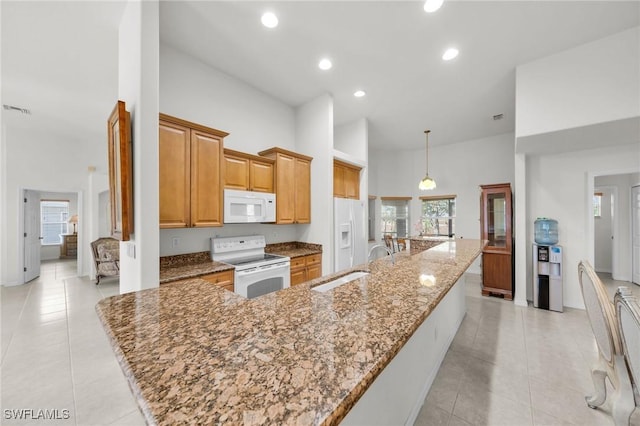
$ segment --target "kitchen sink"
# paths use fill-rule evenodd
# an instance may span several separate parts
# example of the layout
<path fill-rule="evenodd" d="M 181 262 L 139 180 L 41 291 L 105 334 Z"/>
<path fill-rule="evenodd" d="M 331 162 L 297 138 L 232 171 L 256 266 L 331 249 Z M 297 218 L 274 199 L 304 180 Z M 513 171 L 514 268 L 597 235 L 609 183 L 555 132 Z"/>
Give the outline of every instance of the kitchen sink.
<path fill-rule="evenodd" d="M 347 283 L 366 276 L 370 273 L 361 271 L 356 271 L 358 272 L 353 272 L 323 284 L 316 286 L 311 289 L 320 292 L 325 292 L 332 289 L 340 286 Z"/>

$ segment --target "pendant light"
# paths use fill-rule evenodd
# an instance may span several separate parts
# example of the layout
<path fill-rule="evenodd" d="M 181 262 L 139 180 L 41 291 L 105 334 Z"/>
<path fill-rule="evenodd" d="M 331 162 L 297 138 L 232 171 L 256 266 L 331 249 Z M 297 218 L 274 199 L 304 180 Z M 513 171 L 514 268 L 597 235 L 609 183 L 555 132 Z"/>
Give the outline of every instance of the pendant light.
<path fill-rule="evenodd" d="M 425 130 L 424 132 L 426 135 L 426 174 L 424 178 L 420 181 L 419 186 L 419 190 L 432 190 L 436 188 L 436 184 L 435 180 L 429 177 L 428 172 L 428 135 L 430 132 L 430 130 Z"/>

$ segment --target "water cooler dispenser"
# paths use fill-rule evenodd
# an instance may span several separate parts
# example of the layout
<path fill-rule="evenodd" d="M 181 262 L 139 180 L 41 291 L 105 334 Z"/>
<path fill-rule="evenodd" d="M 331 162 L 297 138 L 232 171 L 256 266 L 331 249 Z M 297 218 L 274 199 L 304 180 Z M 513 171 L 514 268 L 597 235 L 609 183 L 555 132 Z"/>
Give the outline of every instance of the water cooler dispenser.
<path fill-rule="evenodd" d="M 562 247 L 556 244 L 558 241 L 557 221 L 545 218 L 538 218 L 535 223 L 535 242 L 533 245 L 533 289 L 534 307 L 561 312 L 563 311 L 563 284 Z"/>

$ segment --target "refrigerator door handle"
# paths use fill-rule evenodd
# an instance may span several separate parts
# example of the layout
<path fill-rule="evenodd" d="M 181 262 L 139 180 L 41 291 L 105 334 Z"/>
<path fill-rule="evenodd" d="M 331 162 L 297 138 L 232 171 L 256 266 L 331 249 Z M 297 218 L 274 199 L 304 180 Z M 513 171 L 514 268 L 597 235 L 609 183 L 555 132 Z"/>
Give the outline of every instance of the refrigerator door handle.
<path fill-rule="evenodd" d="M 355 246 L 355 235 L 354 222 L 352 218 L 350 222 L 351 228 L 351 247 L 350 252 L 351 250 L 350 263 L 350 267 L 354 266 Z"/>

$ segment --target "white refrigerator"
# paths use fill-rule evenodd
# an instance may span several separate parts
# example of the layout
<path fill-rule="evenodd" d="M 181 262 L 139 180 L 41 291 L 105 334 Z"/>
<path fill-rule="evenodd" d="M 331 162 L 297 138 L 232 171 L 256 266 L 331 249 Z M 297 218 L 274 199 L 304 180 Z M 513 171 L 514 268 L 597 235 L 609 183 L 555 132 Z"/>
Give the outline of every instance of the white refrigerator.
<path fill-rule="evenodd" d="M 365 209 L 364 202 L 359 200 L 340 198 L 334 198 L 334 271 L 340 271 L 358 265 L 366 263 L 367 257 L 367 241 L 366 232 Z"/>

